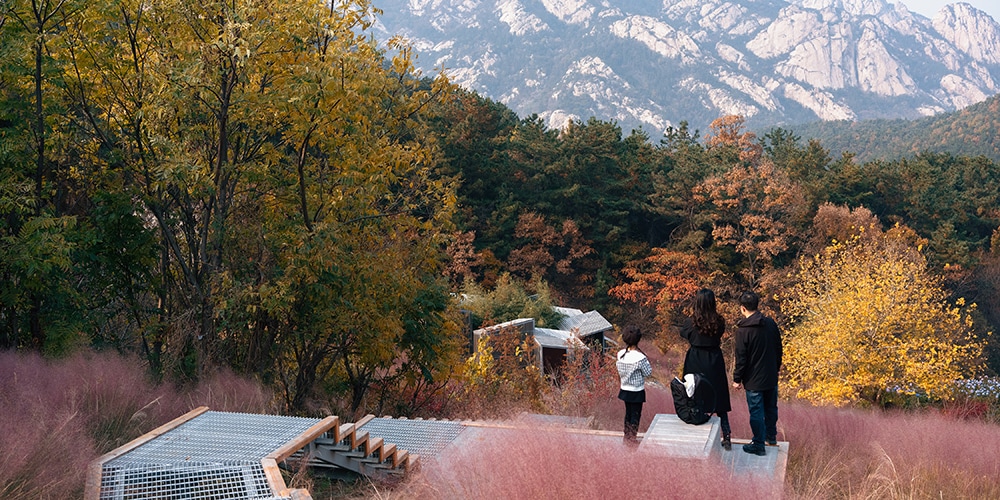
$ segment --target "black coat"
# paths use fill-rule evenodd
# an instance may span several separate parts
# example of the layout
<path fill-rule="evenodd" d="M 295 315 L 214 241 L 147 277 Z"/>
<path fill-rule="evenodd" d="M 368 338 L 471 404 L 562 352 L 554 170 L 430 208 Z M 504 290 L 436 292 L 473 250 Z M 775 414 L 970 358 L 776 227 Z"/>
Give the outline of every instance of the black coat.
<path fill-rule="evenodd" d="M 733 383 L 742 383 L 746 390 L 757 391 L 775 389 L 778 384 L 778 374 L 782 361 L 782 348 L 780 332 L 777 325 L 772 319 L 762 315 L 759 311 L 755 311 L 751 316 L 740 319 L 737 323 L 737 329 L 735 337 L 735 365 L 733 375 Z"/>
<path fill-rule="evenodd" d="M 720 322 L 718 335 L 704 335 L 694 326 L 693 321 L 689 318 L 681 329 L 680 335 L 689 342 L 690 346 L 686 354 L 683 369 L 684 374 L 690 373 L 701 374 L 711 385 L 714 389 L 715 394 L 714 409 L 704 408 L 707 412 L 724 413 L 731 411 L 728 377 L 721 345 L 721 338 L 726 326 Z"/>

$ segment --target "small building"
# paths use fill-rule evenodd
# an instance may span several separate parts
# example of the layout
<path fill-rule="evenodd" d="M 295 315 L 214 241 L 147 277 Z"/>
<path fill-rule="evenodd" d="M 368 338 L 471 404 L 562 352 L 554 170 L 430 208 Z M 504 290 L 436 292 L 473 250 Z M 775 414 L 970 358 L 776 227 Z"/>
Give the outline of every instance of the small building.
<path fill-rule="evenodd" d="M 578 309 L 559 307 L 554 307 L 555 310 L 564 316 L 558 326 L 559 330 L 570 332 L 585 344 L 602 352 L 607 351 L 609 341 L 608 336 L 614 329 L 613 325 L 597 311 L 584 312 Z"/>
<path fill-rule="evenodd" d="M 483 336 L 503 332 L 517 332 L 523 336 L 532 335 L 535 345 L 534 358 L 539 369 L 546 374 L 554 374 L 564 365 L 569 356 L 576 351 L 589 351 L 604 352 L 608 345 L 607 333 L 613 331 L 613 325 L 596 311 L 585 313 L 577 309 L 555 307 L 556 311 L 564 316 L 556 329 L 536 327 L 533 318 L 521 318 L 473 331 L 473 346 L 478 345 Z"/>

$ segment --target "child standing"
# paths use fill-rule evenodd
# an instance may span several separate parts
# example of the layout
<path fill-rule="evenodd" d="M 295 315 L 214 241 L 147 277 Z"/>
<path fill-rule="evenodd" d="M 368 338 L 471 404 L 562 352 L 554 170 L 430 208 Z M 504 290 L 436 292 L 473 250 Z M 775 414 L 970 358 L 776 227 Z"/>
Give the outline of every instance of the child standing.
<path fill-rule="evenodd" d="M 638 346 L 642 334 L 635 324 L 624 327 L 621 338 L 626 347 L 618 352 L 616 364 L 621 380 L 620 391 L 618 397 L 625 403 L 624 432 L 624 442 L 629 445 L 634 446 L 638 445 L 637 434 L 642 410 L 642 406 L 645 401 L 645 392 L 644 388 L 645 378 L 651 374 L 651 366 L 648 359 Z"/>

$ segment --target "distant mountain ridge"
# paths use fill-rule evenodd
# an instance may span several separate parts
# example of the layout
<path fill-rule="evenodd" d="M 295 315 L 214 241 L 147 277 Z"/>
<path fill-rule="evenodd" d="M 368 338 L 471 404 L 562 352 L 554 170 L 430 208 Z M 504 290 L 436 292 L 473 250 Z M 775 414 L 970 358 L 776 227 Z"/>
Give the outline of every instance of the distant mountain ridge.
<path fill-rule="evenodd" d="M 454 82 L 503 103 L 524 117 L 536 112 L 556 128 L 569 119 L 617 120 L 626 130 L 641 126 L 654 137 L 683 120 L 703 130 L 712 119 L 728 114 L 741 114 L 753 128 L 818 120 L 858 120 L 878 118 L 915 118 L 963 108 L 1000 92 L 1000 25 L 988 15 L 963 2 L 945 6 L 933 20 L 882 0 L 630 0 L 383 0 L 375 4 L 384 11 L 376 26 L 384 35 L 402 34 L 413 42 L 418 54 L 418 64 L 427 74 L 443 66 Z"/>
<path fill-rule="evenodd" d="M 996 96 L 958 111 L 914 120 L 870 120 L 855 122 L 834 121 L 830 122 L 815 122 L 803 125 L 786 127 L 804 140 L 816 139 L 836 157 L 845 151 L 855 155 L 855 161 L 861 163 L 878 159 L 891 160 L 912 156 L 925 151 L 965 156 L 985 156 L 1000 164 L 1000 96 Z"/>

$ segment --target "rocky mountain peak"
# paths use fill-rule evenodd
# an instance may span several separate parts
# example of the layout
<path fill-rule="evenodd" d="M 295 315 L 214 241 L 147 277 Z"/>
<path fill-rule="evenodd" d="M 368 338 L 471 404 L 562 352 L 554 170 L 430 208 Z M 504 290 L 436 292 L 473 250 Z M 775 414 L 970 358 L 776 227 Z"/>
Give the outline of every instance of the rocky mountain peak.
<path fill-rule="evenodd" d="M 382 0 L 380 23 L 387 34 L 403 34 L 416 46 L 425 74 L 442 67 L 453 81 L 502 102 L 523 116 L 537 113 L 557 128 L 570 119 L 598 118 L 618 121 L 625 130 L 641 126 L 654 137 L 682 119 L 703 130 L 712 119 L 725 114 L 743 114 L 752 127 L 801 123 L 822 119 L 912 118 L 962 108 L 1000 92 L 1000 26 L 986 14 L 965 3 L 949 4 L 932 20 L 910 12 L 903 4 L 880 0 Z"/>
<path fill-rule="evenodd" d="M 990 16 L 967 3 L 962 2 L 945 6 L 933 19 L 933 27 L 938 33 L 962 52 L 970 56 L 977 61 L 992 64 L 1000 64 L 1000 25 Z"/>
<path fill-rule="evenodd" d="M 853 17 L 868 16 L 878 16 L 891 8 L 884 0 L 798 0 L 791 2 L 808 9 L 822 11 L 829 11 L 846 14 Z"/>

